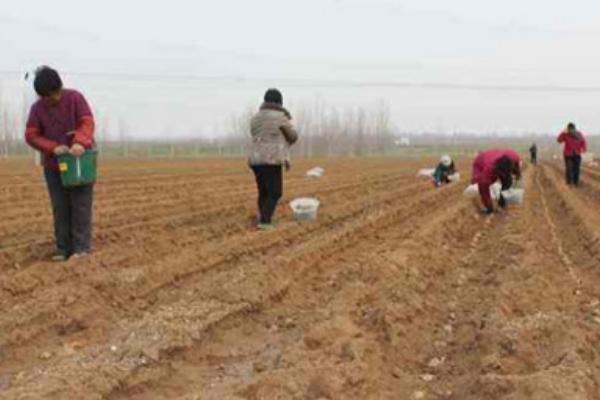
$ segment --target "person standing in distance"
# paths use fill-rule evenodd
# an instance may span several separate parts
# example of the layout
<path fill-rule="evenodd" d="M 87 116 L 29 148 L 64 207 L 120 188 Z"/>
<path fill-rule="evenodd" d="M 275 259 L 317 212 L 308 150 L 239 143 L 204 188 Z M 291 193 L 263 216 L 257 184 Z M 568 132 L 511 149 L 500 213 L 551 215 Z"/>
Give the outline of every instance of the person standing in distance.
<path fill-rule="evenodd" d="M 537 165 L 537 160 L 538 148 L 536 143 L 533 143 L 531 147 L 529 148 L 530 156 L 531 163 L 534 165 Z"/>
<path fill-rule="evenodd" d="M 94 116 L 85 98 L 79 91 L 64 88 L 60 75 L 57 71 L 47 66 L 42 66 L 35 71 L 34 88 L 39 98 L 31 108 L 26 126 L 25 139 L 30 146 L 41 153 L 45 178 L 52 206 L 56 244 L 56 253 L 52 256 L 52 261 L 65 261 L 71 257 L 78 258 L 89 254 L 91 247 L 93 184 L 71 188 L 62 187 L 58 163 L 57 155 L 69 153 L 77 157 L 81 156 L 86 150 L 94 147 Z"/>
<path fill-rule="evenodd" d="M 251 142 L 249 160 L 249 164 L 254 173 L 258 191 L 258 209 L 259 215 L 257 229 L 262 230 L 268 230 L 273 229 L 272 220 L 278 203 L 283 193 L 283 168 L 290 170 L 289 147 L 297 142 L 298 134 L 292 123 L 292 117 L 289 111 L 283 107 L 283 95 L 278 89 L 269 89 L 264 96 L 264 101 L 259 110 L 251 120 Z"/>
<path fill-rule="evenodd" d="M 558 143 L 564 144 L 564 152 L 566 183 L 570 186 L 578 186 L 580 182 L 580 172 L 582 159 L 582 155 L 587 151 L 587 143 L 584 134 L 577 129 L 574 123 L 569 123 L 566 130 L 560 133 L 557 139 Z"/>

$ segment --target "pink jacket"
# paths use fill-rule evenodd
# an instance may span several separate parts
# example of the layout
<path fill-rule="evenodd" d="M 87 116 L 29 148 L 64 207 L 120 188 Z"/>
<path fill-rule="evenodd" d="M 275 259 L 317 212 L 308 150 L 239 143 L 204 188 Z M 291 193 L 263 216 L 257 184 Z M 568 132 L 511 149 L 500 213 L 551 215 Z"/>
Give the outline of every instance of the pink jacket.
<path fill-rule="evenodd" d="M 558 136 L 557 143 L 564 143 L 564 155 L 567 156 L 581 155 L 587 151 L 587 143 L 585 137 L 581 132 L 577 131 L 577 135 L 572 135 L 567 132 L 569 131 L 564 131 Z"/>
<path fill-rule="evenodd" d="M 492 150 L 484 151 L 477 156 L 473 164 L 473 169 L 472 184 L 478 184 L 482 203 L 487 207 L 493 207 L 493 204 L 490 189 L 491 185 L 497 181 L 500 177 L 495 167 L 497 161 L 504 156 L 508 156 L 511 160 L 513 164 L 512 173 L 520 178 L 521 172 L 520 167 L 521 159 L 520 155 L 512 149 L 493 149 Z"/>

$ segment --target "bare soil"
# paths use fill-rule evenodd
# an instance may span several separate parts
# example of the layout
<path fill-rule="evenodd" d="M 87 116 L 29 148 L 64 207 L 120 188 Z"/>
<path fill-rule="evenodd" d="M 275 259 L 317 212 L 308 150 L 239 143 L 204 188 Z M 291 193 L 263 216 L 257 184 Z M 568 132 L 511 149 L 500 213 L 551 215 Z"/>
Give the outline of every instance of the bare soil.
<path fill-rule="evenodd" d="M 438 189 L 414 176 L 428 162 L 386 159 L 299 162 L 286 178 L 286 193 L 279 210 L 276 231 L 255 232 L 255 189 L 252 175 L 242 161 L 104 162 L 96 189 L 94 251 L 91 257 L 55 265 L 46 261 L 52 250 L 50 210 L 40 170 L 21 162 L 0 163 L 0 398 L 4 399 L 223 400 L 298 399 L 599 400 L 600 392 L 600 169 L 585 168 L 583 188 L 570 189 L 563 183 L 561 166 L 550 164 L 527 168 L 524 179 L 527 192 L 524 204 L 489 218 L 480 216 L 472 202 L 463 197 L 464 183 Z M 296 196 L 316 195 L 322 204 L 317 222 L 295 223 L 286 203 Z M 305 180 L 304 171 L 318 164 L 327 170 L 321 180 Z M 463 174 L 468 176 L 468 164 L 462 163 Z"/>

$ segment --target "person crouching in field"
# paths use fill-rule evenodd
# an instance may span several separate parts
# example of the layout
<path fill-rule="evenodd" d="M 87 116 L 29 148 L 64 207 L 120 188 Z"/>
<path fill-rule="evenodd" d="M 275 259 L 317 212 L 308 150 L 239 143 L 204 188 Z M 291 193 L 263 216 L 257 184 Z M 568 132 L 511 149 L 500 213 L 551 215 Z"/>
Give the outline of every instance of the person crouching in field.
<path fill-rule="evenodd" d="M 433 179 L 435 187 L 439 187 L 444 184 L 449 184 L 451 181 L 451 176 L 457 172 L 454 162 L 450 156 L 444 154 L 441 158 L 433 174 Z"/>
<path fill-rule="evenodd" d="M 472 183 L 478 185 L 481 200 L 484 207 L 483 211 L 486 215 L 494 212 L 494 207 L 491 192 L 491 187 L 496 181 L 500 181 L 502 185 L 502 191 L 510 189 L 513 183 L 513 175 L 519 180 L 521 176 L 521 158 L 517 152 L 509 149 L 495 149 L 479 153 L 474 162 L 473 167 L 473 172 Z M 497 204 L 502 208 L 506 208 L 506 201 L 501 194 Z"/>
<path fill-rule="evenodd" d="M 289 149 L 298 139 L 297 131 L 293 127 L 291 114 L 283 106 L 283 95 L 276 89 L 269 89 L 264 96 L 264 102 L 257 113 L 251 120 L 251 141 L 249 164 L 255 174 L 258 192 L 258 201 L 259 219 L 257 228 L 261 230 L 273 229 L 272 219 L 283 191 L 283 168 L 290 169 Z"/>
<path fill-rule="evenodd" d="M 567 185 L 579 186 L 580 174 L 582 158 L 582 154 L 587 151 L 587 143 L 585 137 L 581 132 L 577 130 L 574 123 L 569 123 L 566 130 L 560 133 L 557 139 L 558 143 L 564 143 L 564 154 L 566 181 Z"/>
<path fill-rule="evenodd" d="M 71 188 L 62 187 L 57 156 L 68 153 L 78 157 L 94 146 L 94 120 L 92 112 L 84 96 L 77 91 L 63 88 L 63 84 L 58 72 L 46 65 L 37 69 L 34 80 L 34 88 L 40 99 L 31 108 L 26 126 L 25 139 L 29 145 L 40 152 L 43 158 L 44 174 L 52 206 L 57 253 L 52 257 L 52 261 L 64 261 L 71 257 L 81 257 L 87 255 L 91 248 L 93 184 Z"/>

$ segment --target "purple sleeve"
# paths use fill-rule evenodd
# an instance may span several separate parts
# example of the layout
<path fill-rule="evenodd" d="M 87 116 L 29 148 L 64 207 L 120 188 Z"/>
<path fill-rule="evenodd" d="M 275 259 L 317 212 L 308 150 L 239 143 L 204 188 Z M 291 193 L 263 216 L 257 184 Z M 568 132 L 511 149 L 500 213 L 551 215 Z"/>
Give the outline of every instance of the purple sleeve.
<path fill-rule="evenodd" d="M 93 116 L 91 109 L 87 101 L 84 96 L 80 93 L 76 91 L 75 100 L 76 116 L 78 123 L 83 119 L 81 118 Z"/>
<path fill-rule="evenodd" d="M 43 128 L 38 115 L 38 110 L 36 106 L 33 106 L 30 111 L 25 132 L 25 141 L 32 147 L 47 154 L 51 154 L 54 150 L 58 143 L 43 136 Z"/>
<path fill-rule="evenodd" d="M 34 104 L 30 109 L 26 125 L 26 128 L 34 128 L 40 130 L 38 131 L 42 131 L 40 120 L 38 116 L 38 113 L 37 108 Z"/>
<path fill-rule="evenodd" d="M 91 109 L 83 95 L 76 91 L 75 98 L 75 103 L 77 123 L 77 128 L 74 137 L 73 142 L 79 144 L 88 149 L 92 147 L 94 143 L 94 120 Z"/>

